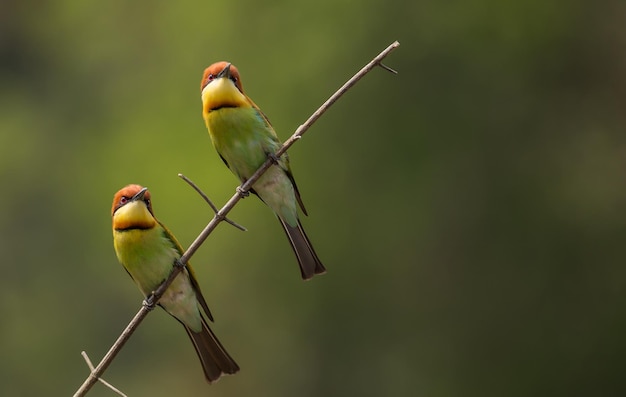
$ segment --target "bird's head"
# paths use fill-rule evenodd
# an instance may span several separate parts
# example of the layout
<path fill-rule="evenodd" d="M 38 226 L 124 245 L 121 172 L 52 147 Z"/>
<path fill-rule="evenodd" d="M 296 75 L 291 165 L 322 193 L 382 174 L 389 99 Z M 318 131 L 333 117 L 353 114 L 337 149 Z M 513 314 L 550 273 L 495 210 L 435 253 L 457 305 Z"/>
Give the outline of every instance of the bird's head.
<path fill-rule="evenodd" d="M 206 114 L 213 110 L 228 107 L 251 107 L 250 102 L 243 91 L 240 75 L 236 67 L 230 63 L 222 61 L 213 64 L 205 69 L 201 82 L 201 96 L 203 104 L 203 113 Z"/>
<path fill-rule="evenodd" d="M 147 188 L 134 184 L 126 186 L 117 192 L 114 196 L 112 208 L 113 229 L 117 230 L 140 229 L 148 229 L 154 227 L 157 222 L 153 215 L 151 201 L 151 195 Z"/>

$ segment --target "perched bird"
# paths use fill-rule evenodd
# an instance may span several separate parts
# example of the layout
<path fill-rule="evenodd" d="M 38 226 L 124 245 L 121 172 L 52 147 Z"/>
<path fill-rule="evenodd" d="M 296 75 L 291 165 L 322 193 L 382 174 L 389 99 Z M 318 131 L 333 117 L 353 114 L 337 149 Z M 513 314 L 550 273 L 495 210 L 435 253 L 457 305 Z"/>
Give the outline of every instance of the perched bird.
<path fill-rule="evenodd" d="M 203 116 L 214 147 L 229 169 L 244 183 L 261 165 L 282 146 L 269 121 L 254 102 L 244 94 L 239 73 L 236 67 L 226 62 L 217 62 L 205 69 L 201 83 L 201 95 L 203 106 Z M 270 167 L 252 187 L 252 192 L 274 211 L 287 235 L 298 260 L 303 280 L 310 279 L 316 274 L 324 274 L 326 270 L 314 250 L 299 220 L 297 210 L 298 204 L 305 215 L 307 214 L 291 171 L 287 154 L 284 154 Z"/>
<path fill-rule="evenodd" d="M 171 273 L 175 260 L 179 259 L 183 253 L 181 246 L 167 228 L 154 217 L 151 202 L 151 196 L 146 187 L 131 184 L 118 191 L 114 196 L 112 208 L 112 219 L 114 246 L 117 257 L 145 296 L 150 295 Z M 203 297 L 191 266 L 189 264 L 177 276 L 161 298 L 158 304 L 182 324 L 192 341 L 201 362 L 208 383 L 215 381 L 223 374 L 233 374 L 239 371 L 239 367 L 226 351 L 211 330 L 201 312 L 213 321 L 208 305 Z"/>

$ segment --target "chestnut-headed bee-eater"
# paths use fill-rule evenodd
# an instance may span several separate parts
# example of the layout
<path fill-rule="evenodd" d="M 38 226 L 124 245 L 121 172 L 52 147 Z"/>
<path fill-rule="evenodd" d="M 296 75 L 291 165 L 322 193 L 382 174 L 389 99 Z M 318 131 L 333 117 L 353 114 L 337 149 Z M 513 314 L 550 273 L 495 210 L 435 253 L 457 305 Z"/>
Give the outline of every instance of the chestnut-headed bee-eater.
<path fill-rule="evenodd" d="M 262 164 L 280 148 L 281 144 L 270 122 L 253 101 L 244 93 L 240 76 L 236 67 L 226 62 L 216 62 L 204 71 L 201 83 L 201 95 L 203 106 L 203 116 L 213 145 L 228 168 L 244 183 Z M 298 204 L 305 215 L 307 214 L 291 171 L 287 154 L 283 154 L 261 177 L 253 186 L 251 191 L 274 211 L 286 233 L 297 258 L 303 279 L 310 279 L 316 274 L 325 273 L 325 268 L 318 257 L 299 220 L 297 210 Z"/>
<path fill-rule="evenodd" d="M 131 184 L 118 191 L 114 196 L 112 208 L 112 221 L 115 253 L 118 259 L 138 286 L 144 296 L 150 295 L 170 274 L 176 261 L 182 256 L 183 250 L 175 238 L 167 228 L 155 218 L 152 208 L 150 191 L 139 185 Z M 191 266 L 187 264 L 185 269 L 180 272 L 157 303 L 183 325 L 193 344 L 201 362 L 205 376 L 209 383 L 215 381 L 223 374 L 233 374 L 239 371 L 239 367 L 229 355 L 213 333 L 201 312 L 213 321 L 209 308 L 203 296 Z"/>

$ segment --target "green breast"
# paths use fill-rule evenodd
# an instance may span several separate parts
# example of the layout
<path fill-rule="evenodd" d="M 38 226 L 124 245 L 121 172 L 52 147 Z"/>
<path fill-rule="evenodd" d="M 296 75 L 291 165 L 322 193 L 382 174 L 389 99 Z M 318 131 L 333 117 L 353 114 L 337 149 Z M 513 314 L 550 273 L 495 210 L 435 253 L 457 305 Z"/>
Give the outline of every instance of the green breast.
<path fill-rule="evenodd" d="M 166 236 L 160 227 L 155 227 L 151 229 L 134 229 L 115 232 L 115 247 L 118 258 L 145 295 L 149 294 L 168 276 L 172 269 L 174 260 L 178 258 L 180 254 L 171 241 Z"/>
<path fill-rule="evenodd" d="M 149 295 L 168 277 L 173 268 L 174 261 L 182 255 L 173 242 L 167 235 L 164 229 L 160 227 L 155 227 L 151 229 L 134 229 L 114 232 L 114 243 L 117 255 L 119 259 L 145 296 Z M 191 282 L 188 271 L 184 270 L 177 276 L 161 298 L 159 304 L 169 313 L 195 331 L 200 332 L 202 328 L 201 319 L 195 288 Z"/>
<path fill-rule="evenodd" d="M 275 151 L 280 147 L 274 132 L 255 108 L 223 108 L 209 113 L 207 120 L 207 126 L 213 143 L 220 156 L 227 162 L 230 169 L 242 180 L 249 178 L 263 163 L 267 158 L 267 153 Z"/>

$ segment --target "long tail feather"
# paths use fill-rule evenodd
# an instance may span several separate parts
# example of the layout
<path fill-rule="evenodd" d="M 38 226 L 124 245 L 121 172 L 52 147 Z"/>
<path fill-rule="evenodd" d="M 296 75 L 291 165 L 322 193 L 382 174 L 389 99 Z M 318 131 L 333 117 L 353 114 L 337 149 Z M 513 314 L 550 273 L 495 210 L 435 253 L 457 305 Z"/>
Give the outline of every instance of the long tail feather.
<path fill-rule="evenodd" d="M 226 351 L 203 318 L 202 323 L 203 328 L 201 332 L 195 332 L 186 326 L 184 327 L 193 343 L 203 368 L 205 376 L 208 382 L 211 383 L 219 379 L 224 374 L 234 374 L 239 371 L 239 367 Z"/>
<path fill-rule="evenodd" d="M 292 247 L 296 255 L 300 268 L 302 277 L 305 281 L 317 274 L 322 274 L 326 272 L 326 270 L 314 250 L 312 245 L 299 221 L 298 221 L 297 226 L 291 226 L 281 219 L 279 219 L 290 241 Z"/>

